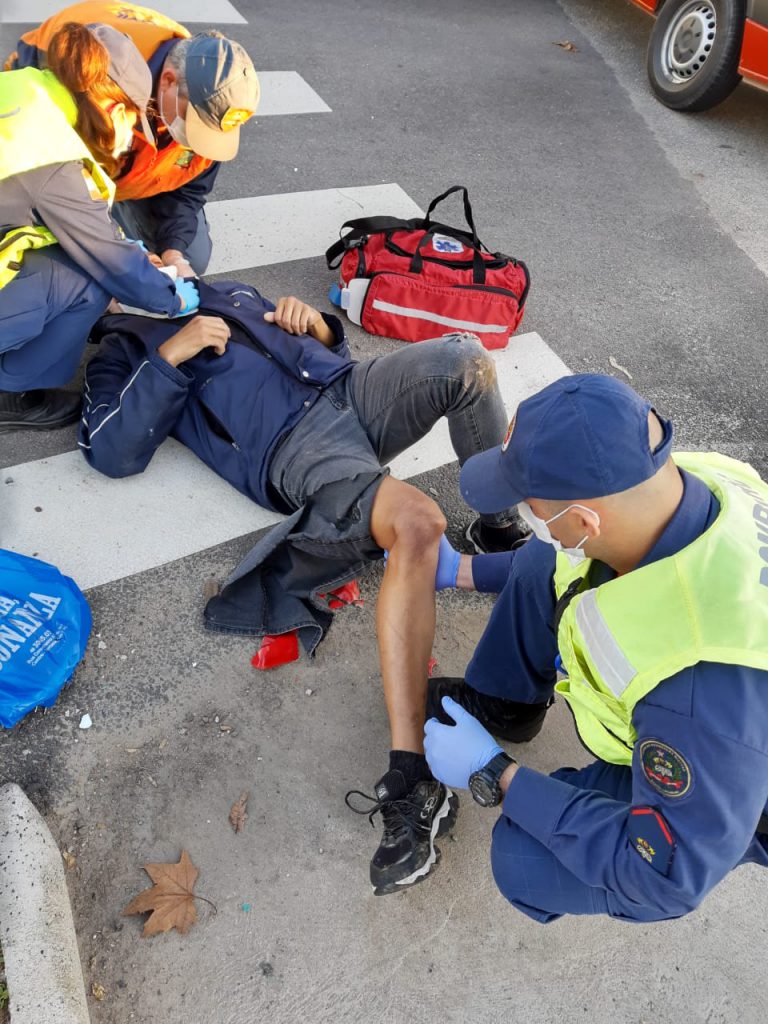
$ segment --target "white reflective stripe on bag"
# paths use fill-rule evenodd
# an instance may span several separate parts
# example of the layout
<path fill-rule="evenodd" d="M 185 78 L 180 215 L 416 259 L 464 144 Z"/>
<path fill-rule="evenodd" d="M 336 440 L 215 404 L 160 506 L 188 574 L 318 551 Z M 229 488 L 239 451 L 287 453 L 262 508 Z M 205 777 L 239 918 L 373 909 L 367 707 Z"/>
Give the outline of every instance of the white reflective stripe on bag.
<path fill-rule="evenodd" d="M 423 320 L 464 331 L 476 333 L 506 333 L 509 329 L 509 325 L 486 324 L 460 320 L 444 316 L 428 311 L 401 306 L 378 299 L 374 299 L 372 307 L 377 310 L 409 318 Z"/>

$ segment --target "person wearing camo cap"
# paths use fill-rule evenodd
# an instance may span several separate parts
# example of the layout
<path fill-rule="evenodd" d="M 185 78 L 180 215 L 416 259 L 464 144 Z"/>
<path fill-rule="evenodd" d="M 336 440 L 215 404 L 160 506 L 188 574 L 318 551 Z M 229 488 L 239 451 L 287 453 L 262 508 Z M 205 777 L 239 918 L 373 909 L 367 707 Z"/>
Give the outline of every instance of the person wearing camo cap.
<path fill-rule="evenodd" d="M 115 188 L 109 175 L 115 173 L 122 153 L 130 148 L 134 126 L 141 124 L 150 132 L 146 114 L 151 94 L 151 73 L 129 37 L 109 26 L 87 26 L 66 23 L 49 42 L 46 71 L 29 68 L 0 74 L 0 430 L 57 428 L 75 421 L 79 416 L 80 396 L 59 389 L 74 377 L 88 334 L 112 298 L 170 316 L 195 308 L 199 299 L 193 282 L 175 282 L 155 268 L 141 247 L 126 238 L 109 213 Z"/>
<path fill-rule="evenodd" d="M 43 66 L 50 38 L 64 22 L 109 25 L 127 34 L 144 57 L 152 77 L 151 132 L 137 129 L 116 179 L 117 194 L 114 215 L 129 236 L 141 240 L 165 265 L 174 266 L 182 277 L 205 273 L 213 249 L 204 207 L 214 186 L 221 162 L 233 160 L 238 152 L 242 125 L 252 117 L 258 106 L 260 94 L 259 81 L 251 59 L 241 45 L 212 30 L 193 35 L 181 24 L 154 10 L 129 3 L 114 4 L 105 0 L 87 0 L 65 8 L 22 37 L 6 67 Z"/>

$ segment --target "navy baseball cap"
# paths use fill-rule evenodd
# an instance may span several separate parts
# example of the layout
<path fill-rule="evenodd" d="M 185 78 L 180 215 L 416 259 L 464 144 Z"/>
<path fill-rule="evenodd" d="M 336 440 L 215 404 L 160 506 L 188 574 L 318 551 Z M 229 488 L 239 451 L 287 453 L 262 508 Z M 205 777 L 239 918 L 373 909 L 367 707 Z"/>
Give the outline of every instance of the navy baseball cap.
<path fill-rule="evenodd" d="M 653 406 L 626 384 L 610 376 L 589 374 L 563 377 L 520 404 L 502 445 L 469 458 L 460 471 L 460 490 L 467 503 L 482 514 L 498 513 L 529 498 L 560 500 L 598 498 L 624 491 L 652 477 L 669 459 L 673 433 L 672 422 L 659 416 L 664 438 L 653 452 L 649 446 L 648 415 Z"/>

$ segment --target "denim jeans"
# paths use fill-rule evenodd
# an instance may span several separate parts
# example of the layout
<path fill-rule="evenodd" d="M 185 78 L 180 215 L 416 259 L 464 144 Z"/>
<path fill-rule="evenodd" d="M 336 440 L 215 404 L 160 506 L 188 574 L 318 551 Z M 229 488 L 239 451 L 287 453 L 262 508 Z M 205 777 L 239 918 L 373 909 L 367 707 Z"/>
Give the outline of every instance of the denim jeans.
<path fill-rule="evenodd" d="M 311 655 L 329 627 L 333 616 L 319 597 L 358 573 L 364 565 L 383 555 L 370 535 L 371 512 L 379 484 L 387 472 L 384 464 L 424 436 L 441 417 L 447 417 L 453 446 L 459 461 L 502 442 L 508 420 L 498 388 L 493 362 L 474 335 L 450 335 L 443 338 L 407 346 L 391 354 L 354 366 L 346 376 L 325 390 L 322 397 L 282 441 L 271 461 L 270 482 L 294 511 L 256 544 L 230 577 L 221 593 L 209 601 L 204 614 L 207 627 L 216 631 L 259 636 L 297 630 L 303 646 Z M 513 516 L 510 511 L 487 519 L 491 523 L 504 526 Z"/>
<path fill-rule="evenodd" d="M 281 445 L 273 459 L 269 480 L 295 509 L 327 484 L 354 480 L 358 475 L 374 473 L 425 436 L 443 416 L 447 419 L 452 445 L 460 465 L 473 455 L 501 443 L 509 421 L 498 388 L 493 361 L 473 334 L 454 334 L 404 347 L 387 355 L 356 364 L 348 374 L 325 392 L 329 404 L 318 402 Z M 512 521 L 512 511 L 482 517 L 491 525 L 505 526 Z"/>
<path fill-rule="evenodd" d="M 0 390 L 18 392 L 30 389 L 60 387 L 67 384 L 75 375 L 91 328 L 104 312 L 111 296 L 56 245 L 25 254 L 21 271 L 0 293 Z"/>

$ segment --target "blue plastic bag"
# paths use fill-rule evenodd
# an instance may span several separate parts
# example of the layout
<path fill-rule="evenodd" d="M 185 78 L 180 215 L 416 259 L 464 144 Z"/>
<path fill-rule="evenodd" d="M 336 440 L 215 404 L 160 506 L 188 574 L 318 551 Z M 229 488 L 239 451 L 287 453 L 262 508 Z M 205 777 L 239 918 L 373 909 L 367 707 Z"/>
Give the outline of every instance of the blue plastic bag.
<path fill-rule="evenodd" d="M 72 579 L 63 575 L 53 565 L 0 548 L 0 725 L 10 728 L 37 706 L 51 707 L 82 657 L 90 634 L 92 621 L 90 609 L 82 593 Z"/>

